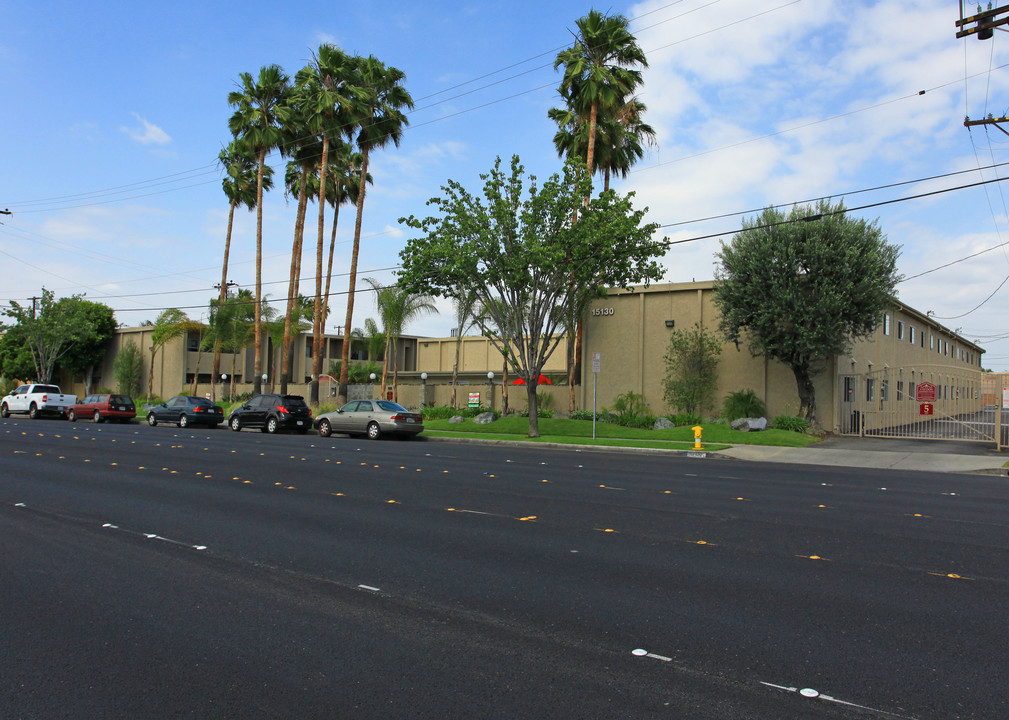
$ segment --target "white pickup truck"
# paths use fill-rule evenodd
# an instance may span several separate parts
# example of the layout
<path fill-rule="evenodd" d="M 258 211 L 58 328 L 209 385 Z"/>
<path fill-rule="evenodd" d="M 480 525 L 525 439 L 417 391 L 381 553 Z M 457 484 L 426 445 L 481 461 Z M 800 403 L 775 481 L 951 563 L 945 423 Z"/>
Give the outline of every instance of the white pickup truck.
<path fill-rule="evenodd" d="M 54 385 L 30 384 L 20 386 L 11 393 L 0 400 L 0 416 L 6 418 L 13 414 L 27 414 L 33 419 L 41 415 L 57 415 L 65 418 L 70 407 L 77 403 L 77 395 L 63 394 L 59 387 Z"/>

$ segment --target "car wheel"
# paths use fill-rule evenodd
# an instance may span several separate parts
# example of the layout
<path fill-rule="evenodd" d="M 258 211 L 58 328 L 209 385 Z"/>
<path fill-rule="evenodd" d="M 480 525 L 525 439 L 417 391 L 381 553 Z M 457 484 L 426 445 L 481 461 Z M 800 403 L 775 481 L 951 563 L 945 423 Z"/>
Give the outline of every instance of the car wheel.
<path fill-rule="evenodd" d="M 231 418 L 229 425 L 231 429 L 236 432 L 241 430 L 241 420 L 237 415 Z"/>
<path fill-rule="evenodd" d="M 100 411 L 96 410 L 93 415 L 93 419 L 95 423 L 100 423 L 103 421 L 101 415 Z"/>
<path fill-rule="evenodd" d="M 330 436 L 332 433 L 331 423 L 327 420 L 321 420 L 318 426 L 318 432 L 320 436 L 325 438 Z"/>
<path fill-rule="evenodd" d="M 38 409 L 36 404 L 32 403 L 29 410 L 29 418 L 35 420 L 38 416 Z"/>
<path fill-rule="evenodd" d="M 0 408 L 0 415 L 4 418 L 9 418 L 10 414 L 8 407 L 5 402 Z"/>
<path fill-rule="evenodd" d="M 271 416 L 266 423 L 265 430 L 267 433 L 274 434 L 278 431 L 279 427 L 279 423 L 277 419 Z"/>
<path fill-rule="evenodd" d="M 178 420 L 178 425 L 180 428 L 184 428 L 188 427 L 189 422 L 188 417 L 183 413 Z"/>
<path fill-rule="evenodd" d="M 381 430 L 378 424 L 373 422 L 368 425 L 367 430 L 367 437 L 372 440 L 376 440 L 380 438 L 382 434 Z"/>
<path fill-rule="evenodd" d="M 157 420 L 153 412 L 152 412 L 147 415 L 147 421 L 149 426 L 153 427 L 157 425 Z"/>
<path fill-rule="evenodd" d="M 67 414 L 67 419 L 71 422 L 75 422 L 77 418 L 74 410 L 69 410 Z"/>

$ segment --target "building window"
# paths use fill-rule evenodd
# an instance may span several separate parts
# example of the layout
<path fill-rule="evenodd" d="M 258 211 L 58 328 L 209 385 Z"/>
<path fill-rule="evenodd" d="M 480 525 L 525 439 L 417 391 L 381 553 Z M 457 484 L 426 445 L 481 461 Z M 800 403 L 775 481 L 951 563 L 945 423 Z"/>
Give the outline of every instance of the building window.
<path fill-rule="evenodd" d="M 845 402 L 853 402 L 855 390 L 855 378 L 848 376 L 844 377 L 843 391 L 844 395 L 843 396 Z"/>
<path fill-rule="evenodd" d="M 911 344 L 915 344 L 915 330 L 914 326 L 909 326 L 909 341 Z"/>
<path fill-rule="evenodd" d="M 949 355 L 948 349 L 948 343 L 947 341 L 943 341 L 943 353 L 944 357 Z"/>
<path fill-rule="evenodd" d="M 930 335 L 929 346 L 929 350 L 935 349 L 934 348 L 934 342 L 935 340 L 934 335 Z"/>
<path fill-rule="evenodd" d="M 885 313 L 883 319 L 883 331 L 884 335 L 890 335 L 890 318 L 889 314 Z"/>
<path fill-rule="evenodd" d="M 904 381 L 898 379 L 897 384 L 897 398 L 896 398 L 898 402 L 903 400 L 904 388 Z"/>
<path fill-rule="evenodd" d="M 871 402 L 875 400 L 875 379 L 866 379 L 866 401 Z"/>
<path fill-rule="evenodd" d="M 187 338 L 187 349 L 190 351 L 196 352 L 199 350 L 200 342 L 200 337 L 199 333 L 188 333 Z"/>
<path fill-rule="evenodd" d="M 898 340 L 904 340 L 904 323 L 901 321 L 897 321 L 897 336 Z"/>
<path fill-rule="evenodd" d="M 925 343 L 926 333 L 924 329 L 920 334 L 920 343 L 922 348 L 924 349 L 925 347 Z"/>

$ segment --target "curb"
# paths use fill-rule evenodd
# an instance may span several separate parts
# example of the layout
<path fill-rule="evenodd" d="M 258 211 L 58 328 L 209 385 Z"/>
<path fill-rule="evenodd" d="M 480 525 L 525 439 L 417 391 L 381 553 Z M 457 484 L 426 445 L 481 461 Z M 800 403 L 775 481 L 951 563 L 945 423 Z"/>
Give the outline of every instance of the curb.
<path fill-rule="evenodd" d="M 416 439 L 426 442 L 445 442 L 497 446 L 501 445 L 518 446 L 525 448 L 544 448 L 559 449 L 580 452 L 611 452 L 635 454 L 653 454 L 678 456 L 693 459 L 709 459 L 736 460 L 736 458 L 722 455 L 719 451 L 700 451 L 692 450 L 614 446 L 579 445 L 575 444 L 544 442 L 530 442 L 519 440 L 502 440 L 494 439 L 438 437 L 422 435 Z"/>

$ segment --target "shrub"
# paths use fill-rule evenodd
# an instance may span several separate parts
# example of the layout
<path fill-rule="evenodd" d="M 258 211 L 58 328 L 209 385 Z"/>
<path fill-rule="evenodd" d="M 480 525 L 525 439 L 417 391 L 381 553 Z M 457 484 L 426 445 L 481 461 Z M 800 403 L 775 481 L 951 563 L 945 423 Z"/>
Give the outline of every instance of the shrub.
<path fill-rule="evenodd" d="M 773 419 L 772 426 L 777 429 L 804 433 L 808 428 L 808 422 L 803 418 L 786 415 L 779 415 Z"/>
<path fill-rule="evenodd" d="M 429 406 L 422 409 L 423 418 L 432 420 L 437 419 L 448 419 L 456 415 L 461 414 L 459 410 L 447 405 L 440 406 Z"/>
<path fill-rule="evenodd" d="M 752 389 L 730 393 L 723 402 L 723 415 L 726 420 L 731 421 L 741 418 L 756 418 L 764 416 L 766 411 L 764 404 Z"/>
<path fill-rule="evenodd" d="M 537 407 L 537 416 L 540 418 L 552 418 L 554 415 L 554 410 L 541 407 Z M 523 417 L 529 417 L 529 408 L 525 408 L 518 412 L 518 416 Z"/>
<path fill-rule="evenodd" d="M 591 420 L 595 417 L 596 420 L 603 422 L 607 421 L 605 417 L 601 414 L 593 414 L 593 412 L 588 410 L 574 410 L 569 415 L 569 419 L 576 420 Z"/>
<path fill-rule="evenodd" d="M 125 344 L 116 357 L 113 364 L 114 374 L 117 384 L 118 392 L 132 397 L 140 395 L 142 388 L 143 361 L 141 351 L 131 339 Z"/>

